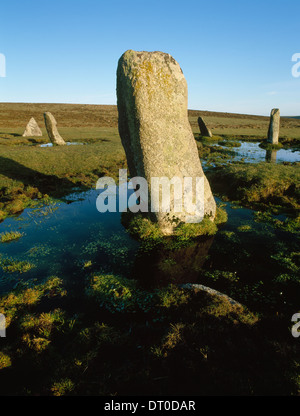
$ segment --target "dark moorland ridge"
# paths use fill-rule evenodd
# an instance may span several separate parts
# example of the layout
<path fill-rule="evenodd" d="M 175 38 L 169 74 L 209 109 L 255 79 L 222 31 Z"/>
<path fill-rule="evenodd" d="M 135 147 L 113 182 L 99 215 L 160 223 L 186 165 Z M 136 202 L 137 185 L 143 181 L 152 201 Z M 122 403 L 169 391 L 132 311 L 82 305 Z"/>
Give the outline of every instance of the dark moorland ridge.
<path fill-rule="evenodd" d="M 118 118 L 117 105 L 99 105 L 77 104 L 32 103 L 0 103 L 0 127 L 21 127 L 25 126 L 30 118 L 34 117 L 38 123 L 43 123 L 43 112 L 48 111 L 53 112 L 60 121 L 60 126 L 65 127 L 94 127 L 98 126 L 113 127 L 117 127 Z M 256 120 L 266 121 L 270 117 L 253 115 L 232 113 L 226 113 L 209 111 L 189 110 L 189 116 L 194 118 L 200 116 L 208 117 Z M 289 119 L 300 119 L 300 117 L 292 117 Z"/>

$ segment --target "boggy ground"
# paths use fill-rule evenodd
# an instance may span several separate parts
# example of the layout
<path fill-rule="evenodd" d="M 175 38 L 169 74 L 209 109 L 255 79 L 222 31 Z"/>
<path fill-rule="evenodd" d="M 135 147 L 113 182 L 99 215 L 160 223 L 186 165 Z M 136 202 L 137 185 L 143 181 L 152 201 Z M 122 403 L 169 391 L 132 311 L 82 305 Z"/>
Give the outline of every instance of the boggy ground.
<path fill-rule="evenodd" d="M 232 305 L 229 301 L 194 290 L 185 290 L 173 284 L 156 287 L 146 287 L 137 280 L 90 271 L 88 264 L 80 271 L 75 282 L 66 281 L 64 276 L 44 276 L 44 283 L 20 280 L 18 287 L 0 298 L 0 310 L 7 318 L 7 334 L 0 351 L 0 366 L 1 394 L 17 395 L 128 394 L 262 395 L 299 395 L 299 341 L 291 335 L 291 315 L 297 312 L 296 294 L 299 289 L 299 252 L 286 250 L 286 241 L 296 238 L 299 228 L 299 164 L 234 163 L 234 144 L 242 140 L 261 141 L 265 138 L 268 126 L 268 117 L 262 117 L 190 111 L 189 116 L 203 163 L 214 193 L 224 200 L 254 209 L 256 223 L 266 223 L 273 229 L 278 251 L 273 253 L 274 268 L 279 273 L 268 277 L 269 281 L 251 284 L 251 273 L 261 275 L 263 254 L 260 249 L 261 234 L 251 234 L 257 241 L 257 265 L 241 243 L 253 225 L 242 225 L 236 230 L 219 231 L 219 248 L 208 255 L 202 283 L 220 289 L 239 300 L 242 305 Z M 83 106 L 55 104 L 0 104 L 0 220 L 20 213 L 28 205 L 48 203 L 51 197 L 62 198 L 72 190 L 93 188 L 100 175 L 117 176 L 119 168 L 126 167 L 125 155 L 117 132 L 117 114 L 115 106 Z M 82 145 L 50 148 L 38 146 L 48 142 L 44 132 L 44 138 L 22 138 L 21 134 L 32 115 L 43 128 L 43 111 L 51 111 L 57 119 L 59 131 L 66 141 L 85 143 Z M 284 144 L 298 146 L 300 119 L 283 119 L 281 133 Z M 198 115 L 203 115 L 216 136 L 210 142 L 199 137 L 197 123 Z M 1 271 L 18 270 L 24 274 L 31 265 L 27 262 L 11 263 L 0 258 Z M 16 232 L 3 234 L 3 244 L 23 237 Z M 280 290 L 290 295 L 291 304 L 280 303 Z M 250 283 L 244 284 L 234 270 L 247 274 Z M 221 258 L 222 269 L 213 269 L 213 257 Z M 169 257 L 163 262 L 165 273 L 173 268 Z M 224 140 L 232 144 L 224 147 L 217 145 Z"/>
<path fill-rule="evenodd" d="M 298 360 L 296 346 L 292 339 L 283 335 L 286 328 L 284 321 L 274 317 L 262 319 L 242 306 L 231 304 L 228 300 L 208 295 L 201 291 L 184 290 L 172 285 L 151 291 L 144 291 L 135 281 L 107 275 L 97 275 L 85 282 L 85 294 L 79 298 L 69 293 L 58 278 L 52 277 L 43 284 L 30 288 L 21 288 L 1 298 L 0 309 L 8 318 L 7 342 L 0 350 L 0 366 L 1 394 L 26 395 L 245 395 L 284 395 L 297 394 Z"/>

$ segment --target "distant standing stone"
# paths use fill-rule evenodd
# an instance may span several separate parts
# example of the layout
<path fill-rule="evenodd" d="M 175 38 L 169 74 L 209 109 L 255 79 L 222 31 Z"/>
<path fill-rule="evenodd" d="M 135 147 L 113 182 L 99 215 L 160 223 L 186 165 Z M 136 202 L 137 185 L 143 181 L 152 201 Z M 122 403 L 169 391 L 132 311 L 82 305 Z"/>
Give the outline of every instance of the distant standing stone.
<path fill-rule="evenodd" d="M 278 109 L 272 109 L 270 116 L 270 121 L 268 133 L 268 137 L 267 141 L 270 143 L 274 144 L 278 144 L 279 139 L 280 121 L 280 110 Z"/>
<path fill-rule="evenodd" d="M 42 132 L 37 123 L 35 119 L 32 117 L 29 121 L 22 136 L 24 137 L 28 137 L 42 136 Z"/>
<path fill-rule="evenodd" d="M 44 115 L 45 124 L 50 141 L 55 145 L 64 145 L 66 144 L 62 137 L 60 135 L 57 129 L 57 123 L 53 115 L 49 112 L 45 112 Z"/>
<path fill-rule="evenodd" d="M 211 137 L 213 136 L 210 130 L 207 126 L 202 117 L 198 117 L 198 123 L 200 131 L 201 136 Z"/>
<path fill-rule="evenodd" d="M 216 211 L 216 203 L 212 194 L 208 181 L 203 172 L 197 148 L 188 118 L 187 104 L 188 100 L 187 85 L 185 78 L 179 65 L 170 54 L 159 52 L 138 52 L 129 49 L 119 58 L 117 73 L 117 99 L 119 118 L 119 133 L 124 147 L 131 176 L 144 177 L 149 185 L 154 177 L 171 179 L 175 177 L 180 178 L 183 182 L 185 177 L 193 178 L 204 177 L 204 211 L 213 221 Z M 179 213 L 172 211 L 172 205 L 175 199 L 171 194 L 171 213 L 159 212 L 152 213 L 152 218 L 158 223 L 161 230 L 164 234 L 172 234 L 176 226 L 170 223 L 170 218 L 174 217 L 183 222 L 187 222 L 187 214 L 184 210 Z M 151 189 L 149 189 L 149 205 L 151 197 Z"/>

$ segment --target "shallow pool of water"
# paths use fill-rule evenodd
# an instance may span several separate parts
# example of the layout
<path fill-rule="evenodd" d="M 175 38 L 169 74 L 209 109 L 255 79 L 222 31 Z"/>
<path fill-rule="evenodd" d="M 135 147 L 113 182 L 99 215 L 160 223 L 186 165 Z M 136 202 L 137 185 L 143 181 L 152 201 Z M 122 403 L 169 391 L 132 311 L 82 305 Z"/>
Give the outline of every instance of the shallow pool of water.
<path fill-rule="evenodd" d="M 0 268 L 0 294 L 8 291 L 17 286 L 19 282 L 40 282 L 51 276 L 57 276 L 69 283 L 79 283 L 94 273 L 110 273 L 139 279 L 144 285 L 158 285 L 174 283 L 198 282 L 226 292 L 232 289 L 232 279 L 237 275 L 240 289 L 258 284 L 265 294 L 274 291 L 278 302 L 282 304 L 292 301 L 293 295 L 289 292 L 281 294 L 273 281 L 281 270 L 272 256 L 277 253 L 288 253 L 297 251 L 299 241 L 296 235 L 276 229 L 267 223 L 255 223 L 252 210 L 236 207 L 229 203 L 225 204 L 228 215 L 228 221 L 214 237 L 200 239 L 190 246 L 171 251 L 160 248 L 150 253 L 144 251 L 142 246 L 129 235 L 122 225 L 120 213 L 99 213 L 96 208 L 96 201 L 99 191 L 91 190 L 87 192 L 69 195 L 66 199 L 33 209 L 27 209 L 18 217 L 8 218 L 0 224 L 0 234 L 9 231 L 18 231 L 24 235 L 18 240 L 0 244 L 0 260 L 24 261 L 31 264 L 32 268 L 24 273 L 14 272 L 10 273 Z M 227 277 L 218 279 L 206 273 L 214 270 L 223 271 Z M 236 295 L 239 299 L 239 291 Z"/>
<path fill-rule="evenodd" d="M 277 163 L 286 162 L 300 162 L 300 150 L 291 149 L 265 150 L 259 147 L 259 143 L 255 142 L 245 142 L 241 141 L 241 147 L 235 147 L 230 149 L 237 153 L 233 160 L 239 160 L 243 159 L 244 161 L 249 163 L 265 161 Z"/>
<path fill-rule="evenodd" d="M 84 143 L 74 142 L 66 142 L 66 145 L 84 145 Z M 47 143 L 39 145 L 39 147 L 53 147 L 53 143 Z"/>
<path fill-rule="evenodd" d="M 0 226 L 0 233 L 12 230 L 16 230 L 24 234 L 19 240 L 1 244 L 0 251 L 3 257 L 21 261 L 27 261 L 35 266 L 26 273 L 0 273 L 1 290 L 10 288 L 20 280 L 37 279 L 42 279 L 47 276 L 56 275 L 62 277 L 76 279 L 78 273 L 84 270 L 95 270 L 95 266 L 98 271 L 128 274 L 138 243 L 130 238 L 120 223 L 120 213 L 114 213 L 100 214 L 96 208 L 96 201 L 99 191 L 92 190 L 87 192 L 69 195 L 66 201 L 58 201 L 48 206 L 32 209 L 26 209 L 19 217 L 6 219 Z"/>

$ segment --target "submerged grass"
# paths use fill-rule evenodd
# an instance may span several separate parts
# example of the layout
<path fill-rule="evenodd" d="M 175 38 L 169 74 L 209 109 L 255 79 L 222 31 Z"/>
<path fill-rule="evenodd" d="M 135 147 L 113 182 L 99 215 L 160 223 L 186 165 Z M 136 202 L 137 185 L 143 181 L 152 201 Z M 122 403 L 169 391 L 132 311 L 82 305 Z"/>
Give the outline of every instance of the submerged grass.
<path fill-rule="evenodd" d="M 13 273 L 25 273 L 35 267 L 35 265 L 26 261 L 18 261 L 11 258 L 3 258 L 0 254 L 0 268 L 4 271 L 2 272 Z"/>
<path fill-rule="evenodd" d="M 11 231 L 9 232 L 1 233 L 0 236 L 0 241 L 3 243 L 5 243 L 20 239 L 24 234 L 17 231 Z"/>

